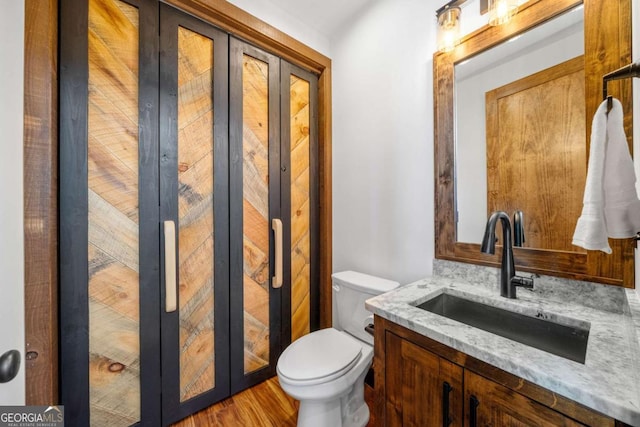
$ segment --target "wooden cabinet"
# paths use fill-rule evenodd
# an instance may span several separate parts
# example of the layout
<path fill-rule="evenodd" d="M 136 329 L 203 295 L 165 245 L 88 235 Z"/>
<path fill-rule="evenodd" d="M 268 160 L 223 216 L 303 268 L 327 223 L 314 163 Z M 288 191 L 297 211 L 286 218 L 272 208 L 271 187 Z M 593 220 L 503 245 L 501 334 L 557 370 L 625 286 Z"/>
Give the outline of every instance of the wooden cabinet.
<path fill-rule="evenodd" d="M 385 403 L 386 425 L 393 426 L 438 426 L 442 425 L 457 426 L 462 426 L 462 399 L 463 369 L 459 366 L 389 332 L 386 336 L 386 364 L 389 368 L 389 374 L 386 378 L 387 399 Z M 449 421 L 443 424 L 444 419 Z"/>
<path fill-rule="evenodd" d="M 376 418 L 380 426 L 494 426 L 607 426 L 622 425 L 612 419 L 523 379 L 510 374 L 442 344 L 376 316 L 375 321 L 375 357 L 374 362 L 376 397 Z"/>
<path fill-rule="evenodd" d="M 464 387 L 465 425 L 474 426 L 584 426 L 570 418 L 516 392 L 506 387 L 500 385 L 469 370 L 464 371 Z"/>

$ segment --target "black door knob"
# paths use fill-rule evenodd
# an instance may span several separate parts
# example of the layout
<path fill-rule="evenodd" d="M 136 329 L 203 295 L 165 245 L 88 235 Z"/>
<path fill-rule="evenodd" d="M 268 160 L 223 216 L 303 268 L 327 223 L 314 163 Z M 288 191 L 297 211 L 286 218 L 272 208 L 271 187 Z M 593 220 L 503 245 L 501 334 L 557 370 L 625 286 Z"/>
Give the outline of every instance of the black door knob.
<path fill-rule="evenodd" d="M 20 358 L 20 352 L 17 350 L 11 350 L 6 352 L 0 356 L 0 383 L 5 383 L 11 381 L 17 374 L 19 370 L 21 361 Z"/>

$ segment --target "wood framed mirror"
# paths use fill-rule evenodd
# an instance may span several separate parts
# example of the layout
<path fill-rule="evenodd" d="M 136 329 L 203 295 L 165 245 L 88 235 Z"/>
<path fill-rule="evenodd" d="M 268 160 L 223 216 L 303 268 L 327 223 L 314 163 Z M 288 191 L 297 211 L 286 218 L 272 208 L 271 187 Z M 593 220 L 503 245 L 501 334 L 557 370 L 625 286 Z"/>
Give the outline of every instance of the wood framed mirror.
<path fill-rule="evenodd" d="M 575 126 L 570 132 L 575 143 L 576 137 L 580 153 L 570 160 L 577 165 L 578 177 L 564 194 L 559 196 L 561 200 L 539 202 L 541 210 L 550 211 L 550 206 L 567 203 L 568 195 L 577 200 L 578 211 L 562 221 L 554 214 L 548 214 L 547 223 L 541 226 L 537 218 L 536 206 L 528 202 L 524 218 L 532 217 L 541 229 L 554 235 L 571 236 L 581 210 L 592 117 L 602 100 L 602 76 L 607 73 L 631 62 L 631 0 L 531 0 L 521 6 L 518 14 L 507 24 L 496 27 L 486 26 L 465 37 L 453 52 L 434 54 L 435 222 L 436 258 L 492 266 L 500 266 L 500 253 L 489 255 L 480 252 L 479 239 L 470 238 L 459 224 L 464 195 L 469 191 L 456 171 L 465 170 L 457 139 L 463 134 L 456 122 L 464 117 L 456 109 L 456 92 L 466 92 L 456 81 L 456 73 L 462 73 L 462 64 L 497 46 L 508 42 L 577 9 L 583 14 L 583 27 L 581 35 L 584 40 L 582 59 L 570 57 L 563 66 L 547 67 L 544 71 L 555 78 L 571 75 L 575 89 L 576 78 L 584 81 L 583 92 L 570 89 L 564 97 L 578 108 L 584 132 L 578 135 Z M 634 288 L 634 239 L 609 240 L 613 253 L 609 255 L 596 251 L 587 251 L 565 242 L 551 243 L 538 235 L 532 242 L 544 242 L 513 248 L 517 270 Z M 483 111 L 492 110 L 481 117 L 487 127 L 478 125 L 476 133 L 482 132 L 482 143 L 495 138 L 497 130 L 514 118 L 514 109 L 507 106 L 502 112 L 500 124 L 496 124 L 495 116 L 498 112 L 498 98 L 540 85 L 535 80 L 541 78 L 537 70 L 513 83 L 503 84 L 485 92 L 486 100 Z M 490 212 L 497 206 L 502 210 L 509 210 L 516 205 L 507 203 L 504 208 L 492 201 L 489 192 L 495 195 L 496 170 L 506 169 L 504 158 L 496 160 L 496 153 L 488 154 L 490 148 L 482 148 L 478 157 L 494 165 L 484 165 L 484 178 L 487 185 L 478 185 L 475 192 L 485 198 L 485 203 L 466 203 L 486 220 Z M 622 80 L 610 88 L 612 94 L 621 101 L 625 113 L 624 124 L 630 148 L 632 131 L 632 93 L 630 80 Z M 481 237 L 484 230 L 484 224 L 472 226 L 472 231 Z M 520 111 L 520 117 L 531 117 L 531 111 Z M 476 130 L 469 122 L 464 122 L 464 128 Z M 510 189 L 515 193 L 527 191 L 526 185 L 523 189 Z M 549 151 L 549 147 L 540 147 L 539 152 Z M 546 176 L 547 172 L 538 171 L 538 175 Z"/>

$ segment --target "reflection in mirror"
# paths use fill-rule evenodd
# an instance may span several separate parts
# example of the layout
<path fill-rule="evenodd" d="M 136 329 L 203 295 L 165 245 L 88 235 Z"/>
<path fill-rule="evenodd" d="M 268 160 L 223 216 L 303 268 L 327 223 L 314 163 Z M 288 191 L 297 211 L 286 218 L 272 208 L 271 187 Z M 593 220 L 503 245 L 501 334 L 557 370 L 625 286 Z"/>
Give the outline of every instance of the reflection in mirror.
<path fill-rule="evenodd" d="M 563 14 L 484 52 L 455 64 L 455 160 L 457 227 L 457 242 L 477 243 L 481 241 L 488 213 L 501 209 L 512 214 L 518 209 L 524 212 L 525 247 L 573 251 L 581 249 L 571 245 L 571 237 L 581 210 L 586 169 L 584 73 L 584 42 L 583 7 L 579 6 Z"/>
<path fill-rule="evenodd" d="M 528 91 L 519 88 L 523 79 L 533 93 L 538 85 L 527 80 L 539 78 L 539 73 L 569 61 L 569 67 L 575 66 L 583 45 L 584 78 L 582 88 L 584 95 L 575 87 L 575 96 L 560 98 L 567 101 L 582 97 L 586 106 L 576 116 L 582 116 L 584 130 L 552 131 L 557 137 L 561 135 L 563 144 L 571 140 L 566 135 L 581 133 L 584 140 L 578 150 L 585 151 L 592 117 L 602 100 L 602 76 L 627 64 L 631 61 L 631 5 L 635 0 L 530 0 L 522 5 L 521 10 L 507 26 L 496 27 L 486 26 L 469 35 L 450 53 L 435 53 L 434 58 L 434 101 L 435 209 L 435 258 L 483 265 L 500 266 L 500 256 L 481 253 L 478 241 L 491 208 L 489 187 L 496 176 L 487 166 L 487 153 L 494 153 L 482 144 L 480 154 L 472 152 L 471 158 L 482 159 L 480 166 L 465 164 L 464 156 L 481 143 L 496 143 L 494 147 L 506 146 L 493 169 L 516 174 L 532 161 L 527 156 L 515 163 L 516 150 L 503 142 L 503 137 L 544 131 L 555 116 L 566 117 L 570 106 L 562 101 L 552 103 L 543 95 L 556 93 L 557 89 L 541 91 L 543 108 L 534 109 L 531 102 L 514 103 L 518 109 L 503 101 L 518 100 L 510 95 Z M 555 236 L 562 227 L 574 231 L 577 212 L 569 227 L 562 225 L 554 216 L 553 206 L 567 204 L 561 195 L 559 200 L 539 199 L 537 209 L 518 207 L 524 212 L 525 234 L 524 247 L 514 247 L 516 268 L 522 271 L 634 288 L 634 250 L 637 244 L 632 239 L 611 241 L 613 253 L 609 255 L 596 251 L 545 249 L 548 242 L 534 243 L 535 228 Z M 537 41 L 509 53 L 507 61 L 517 56 L 516 52 L 540 53 L 534 63 L 521 66 L 512 65 L 505 68 L 524 70 L 519 76 L 480 90 L 480 105 L 486 108 L 461 119 L 466 105 L 474 102 L 463 98 L 471 89 L 461 89 L 454 75 L 461 76 L 461 69 L 466 59 L 474 60 L 485 57 L 481 53 L 502 43 L 507 46 L 517 42 L 505 43 L 509 39 L 542 25 L 548 35 L 546 24 L 583 3 L 584 9 L 572 13 L 583 14 L 584 40 L 578 44 L 578 50 L 550 63 L 541 64 L 553 55 L 550 47 L 539 49 Z M 499 176 L 498 184 L 526 182 L 520 190 L 500 190 L 500 195 L 547 195 L 568 185 L 567 178 L 544 179 L 545 171 L 538 174 L 539 182 L 529 183 L 523 177 Z M 625 129 L 632 133 L 632 108 L 631 83 L 627 81 L 614 82 L 613 93 L 623 103 Z M 539 148 L 534 140 L 523 139 L 524 153 L 545 154 L 544 159 L 555 159 L 555 150 L 563 145 L 553 138 L 556 143 Z M 459 231 L 458 217 L 463 217 L 475 211 L 482 217 L 479 226 L 468 228 L 467 237 Z M 466 184 L 458 182 L 460 175 L 483 167 L 484 174 L 468 180 Z M 489 104 L 499 114 L 486 114 L 487 92 L 496 94 Z M 467 203 L 464 198 L 482 192 L 481 201 Z M 534 216 L 541 212 L 549 222 L 541 226 Z M 501 126 L 507 121 L 525 125 L 523 129 Z M 525 119 L 503 118 L 502 113 L 517 114 Z M 501 77 L 505 67 L 499 68 L 490 73 Z M 564 34 L 572 26 L 562 24 L 559 33 Z M 582 198 L 584 187 L 575 190 Z M 567 169 L 564 163 L 554 169 Z M 484 67 L 472 66 L 470 72 Z M 492 120 L 486 121 L 486 116 L 499 118 Z M 510 170 L 505 163 L 514 163 Z M 574 91 L 569 83 L 569 93 Z M 513 210 L 507 208 L 511 217 Z"/>

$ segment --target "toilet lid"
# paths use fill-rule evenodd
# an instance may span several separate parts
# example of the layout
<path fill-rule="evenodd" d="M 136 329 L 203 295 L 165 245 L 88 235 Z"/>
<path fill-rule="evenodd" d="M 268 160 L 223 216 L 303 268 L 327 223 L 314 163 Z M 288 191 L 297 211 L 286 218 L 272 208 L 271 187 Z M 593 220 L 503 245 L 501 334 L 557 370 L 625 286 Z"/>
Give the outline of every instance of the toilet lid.
<path fill-rule="evenodd" d="M 328 328 L 305 335 L 290 345 L 282 354 L 278 362 L 278 372 L 288 378 L 300 381 L 306 381 L 315 380 L 326 377 L 326 381 L 336 378 L 349 369 L 358 361 L 362 351 L 362 345 L 355 339 L 333 328 Z"/>

